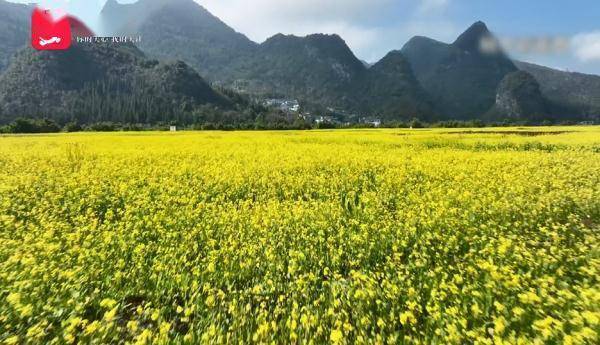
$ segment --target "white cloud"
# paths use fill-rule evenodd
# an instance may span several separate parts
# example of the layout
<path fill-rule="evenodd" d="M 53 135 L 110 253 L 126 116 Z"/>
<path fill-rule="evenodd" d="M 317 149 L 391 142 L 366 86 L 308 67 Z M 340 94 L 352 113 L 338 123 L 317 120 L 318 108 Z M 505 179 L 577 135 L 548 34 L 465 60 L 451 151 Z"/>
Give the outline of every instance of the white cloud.
<path fill-rule="evenodd" d="M 302 36 L 314 33 L 337 33 L 344 39 L 357 56 L 370 62 L 374 62 L 391 50 L 400 48 L 412 35 L 431 35 L 434 39 L 453 40 L 458 32 L 453 24 L 437 16 L 449 5 L 450 0 L 251 0 L 195 0 L 230 26 L 258 43 L 278 33 L 291 34 Z"/>
<path fill-rule="evenodd" d="M 360 32 L 362 22 L 376 20 L 380 14 L 394 4 L 394 0 L 373 0 L 369 1 L 361 0 L 271 0 L 196 0 L 211 12 L 228 24 L 256 41 L 260 42 L 273 35 L 278 33 L 304 35 L 308 33 L 325 32 L 334 27 L 342 27 L 354 33 Z"/>
<path fill-rule="evenodd" d="M 99 13 L 106 0 L 10 0 L 11 2 L 24 3 L 33 3 L 45 9 L 52 10 L 55 16 L 60 16 L 61 14 L 68 13 L 76 16 L 87 24 L 91 29 L 96 29 L 97 19 Z"/>
<path fill-rule="evenodd" d="M 252 17 L 256 18 L 263 17 L 274 18 L 278 16 L 283 16 L 287 19 L 296 20 L 307 17 L 321 19 L 343 18 L 347 19 L 352 18 L 356 19 L 376 13 L 387 6 L 394 4 L 394 0 L 304 0 L 301 1 L 295 0 L 195 0 L 210 10 L 223 16 L 246 17 Z M 260 23 L 263 25 L 268 23 Z"/>
<path fill-rule="evenodd" d="M 600 60 L 600 31 L 593 31 L 595 32 L 583 33 L 579 34 L 573 37 L 572 41 L 571 41 L 575 56 L 580 60 L 584 62 L 588 62 L 596 60 Z"/>
<path fill-rule="evenodd" d="M 342 37 L 357 56 L 374 63 L 392 49 L 400 49 L 412 35 L 426 35 L 437 39 L 451 41 L 458 32 L 455 26 L 442 15 L 452 0 L 195 0 L 230 26 L 257 42 L 261 42 L 278 33 L 291 34 L 302 36 L 314 33 L 338 34 Z M 48 8 L 62 8 L 84 20 L 91 27 L 97 29 L 97 15 L 106 0 L 11 0 L 21 2 L 30 2 L 35 1 Z M 130 3 L 138 0 L 116 0 L 122 3 Z"/>

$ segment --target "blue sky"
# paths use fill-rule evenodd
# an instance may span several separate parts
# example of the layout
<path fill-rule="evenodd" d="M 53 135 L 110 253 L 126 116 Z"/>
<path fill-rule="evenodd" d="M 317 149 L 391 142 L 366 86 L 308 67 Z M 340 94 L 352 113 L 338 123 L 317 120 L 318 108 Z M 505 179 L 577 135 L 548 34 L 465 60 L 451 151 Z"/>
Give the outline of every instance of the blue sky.
<path fill-rule="evenodd" d="M 229 25 L 256 41 L 260 42 L 277 33 L 304 35 L 319 32 L 341 34 L 359 58 L 373 63 L 391 50 L 401 48 L 406 41 L 415 35 L 424 35 L 446 42 L 451 42 L 472 23 L 479 20 L 484 21 L 495 34 L 511 43 L 507 48 L 513 57 L 561 69 L 600 74 L 600 0 L 573 0 L 565 1 L 543 0 L 196 0 Z M 105 0 L 41 0 L 40 3 L 50 7 L 61 7 L 80 17 L 94 27 L 94 19 Z M 537 49 L 523 49 L 529 45 Z M 123 3 L 134 1 L 128 0 L 118 0 Z M 30 2 L 35 0 L 19 1 Z"/>

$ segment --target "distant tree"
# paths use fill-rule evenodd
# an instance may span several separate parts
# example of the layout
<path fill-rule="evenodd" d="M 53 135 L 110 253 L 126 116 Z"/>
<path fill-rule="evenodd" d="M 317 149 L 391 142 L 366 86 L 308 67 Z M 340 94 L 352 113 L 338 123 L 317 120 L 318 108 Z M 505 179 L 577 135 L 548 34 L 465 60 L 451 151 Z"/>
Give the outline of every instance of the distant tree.
<path fill-rule="evenodd" d="M 292 126 L 295 129 L 303 130 L 312 129 L 312 125 L 307 121 L 304 119 L 300 117 L 298 117 L 294 122 Z"/>
<path fill-rule="evenodd" d="M 60 132 L 61 128 L 54 122 L 50 120 L 46 119 L 36 119 L 38 120 L 23 118 L 18 118 L 11 124 L 6 127 L 6 133 L 53 133 Z"/>
<path fill-rule="evenodd" d="M 384 123 L 383 126 L 387 128 L 408 128 L 409 126 L 406 122 L 400 121 L 390 121 Z"/>
<path fill-rule="evenodd" d="M 107 132 L 111 132 L 116 131 L 120 128 L 117 124 L 110 122 L 97 122 L 99 123 L 94 123 L 85 127 L 86 131 Z"/>
<path fill-rule="evenodd" d="M 76 122 L 69 122 L 63 127 L 63 131 L 66 132 L 79 132 L 83 130 L 83 128 Z"/>
<path fill-rule="evenodd" d="M 321 129 L 332 129 L 336 128 L 336 125 L 334 123 L 328 122 L 321 122 L 316 125 L 316 128 Z"/>
<path fill-rule="evenodd" d="M 121 130 L 126 131 L 131 131 L 135 132 L 139 131 L 143 131 L 147 129 L 147 127 L 142 124 L 126 124 L 121 126 Z"/>
<path fill-rule="evenodd" d="M 423 128 L 425 127 L 423 123 L 417 118 L 414 118 L 410 121 L 409 126 L 412 128 Z"/>
<path fill-rule="evenodd" d="M 56 133 L 61 131 L 61 127 L 58 124 L 51 120 L 47 119 L 42 119 L 44 120 L 38 120 L 34 123 L 36 123 L 38 127 L 38 133 Z"/>
<path fill-rule="evenodd" d="M 21 118 L 17 118 L 10 126 L 9 124 L 9 132 L 12 133 L 36 133 L 36 126 L 34 121 L 30 119 Z"/>
<path fill-rule="evenodd" d="M 218 128 L 214 125 L 216 124 L 210 123 L 206 123 L 201 126 L 202 131 L 203 130 L 215 130 Z"/>
<path fill-rule="evenodd" d="M 469 121 L 466 123 L 466 127 L 473 128 L 482 128 L 486 126 L 486 125 L 482 120 L 476 119 L 474 120 Z"/>

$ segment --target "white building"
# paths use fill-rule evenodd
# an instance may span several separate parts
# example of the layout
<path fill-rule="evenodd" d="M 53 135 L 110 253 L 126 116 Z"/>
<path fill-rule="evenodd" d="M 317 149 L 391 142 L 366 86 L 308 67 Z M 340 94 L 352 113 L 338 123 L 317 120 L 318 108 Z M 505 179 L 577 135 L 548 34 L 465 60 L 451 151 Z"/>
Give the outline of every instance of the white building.
<path fill-rule="evenodd" d="M 380 121 L 382 120 L 376 119 L 369 122 L 369 123 L 373 125 L 373 126 L 377 128 L 381 126 L 382 122 Z"/>
<path fill-rule="evenodd" d="M 297 113 L 300 109 L 300 105 L 298 100 L 278 99 L 267 99 L 264 103 L 265 106 L 273 107 L 278 108 L 282 111 L 287 112 L 293 112 Z"/>

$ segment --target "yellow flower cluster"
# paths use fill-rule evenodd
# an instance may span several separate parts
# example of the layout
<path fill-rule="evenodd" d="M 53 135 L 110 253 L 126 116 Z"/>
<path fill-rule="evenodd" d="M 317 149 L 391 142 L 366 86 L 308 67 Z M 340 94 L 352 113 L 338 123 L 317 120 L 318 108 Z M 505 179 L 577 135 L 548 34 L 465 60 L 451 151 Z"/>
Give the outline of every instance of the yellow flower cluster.
<path fill-rule="evenodd" d="M 595 344 L 600 343 L 600 129 L 592 127 L 563 128 L 454 130 L 365 130 L 331 131 L 72 134 L 0 137 L 0 344 L 63 344 L 88 343 L 171 344 L 325 343 L 340 344 Z"/>

